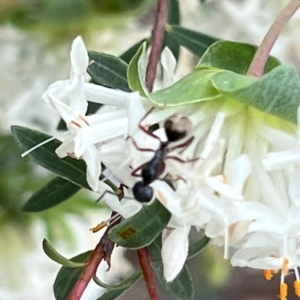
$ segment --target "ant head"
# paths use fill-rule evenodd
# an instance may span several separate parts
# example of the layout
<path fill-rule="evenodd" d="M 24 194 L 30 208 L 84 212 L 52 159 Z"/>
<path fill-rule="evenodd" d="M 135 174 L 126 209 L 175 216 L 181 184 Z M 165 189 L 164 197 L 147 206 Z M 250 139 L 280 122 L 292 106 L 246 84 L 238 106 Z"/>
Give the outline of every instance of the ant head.
<path fill-rule="evenodd" d="M 147 185 L 145 186 L 142 181 L 140 181 L 136 183 L 135 184 L 133 187 L 133 194 L 135 199 L 140 202 L 150 202 L 153 197 L 153 189 L 151 186 Z"/>
<path fill-rule="evenodd" d="M 191 132 L 192 126 L 192 122 L 187 117 L 179 115 L 180 114 L 175 114 L 166 120 L 164 126 L 167 137 L 169 142 L 174 142 L 179 140 L 185 137 Z"/>

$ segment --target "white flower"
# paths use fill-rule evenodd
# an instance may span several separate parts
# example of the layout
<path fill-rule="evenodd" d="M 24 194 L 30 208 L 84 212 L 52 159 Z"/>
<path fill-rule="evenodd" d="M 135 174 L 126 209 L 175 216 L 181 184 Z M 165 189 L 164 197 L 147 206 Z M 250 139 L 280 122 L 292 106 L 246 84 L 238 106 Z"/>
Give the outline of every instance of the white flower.
<path fill-rule="evenodd" d="M 162 236 L 162 248 L 161 252 L 163 263 L 163 271 L 164 277 L 167 282 L 173 281 L 182 269 L 185 263 L 187 257 L 188 251 L 188 247 L 189 243 L 188 238 L 190 228 L 188 225 L 183 227 L 178 227 L 174 229 L 164 229 Z"/>
<path fill-rule="evenodd" d="M 44 101 L 51 103 L 66 123 L 68 130 L 67 132 L 58 136 L 63 143 L 60 147 L 56 149 L 56 153 L 61 157 L 70 155 L 78 159 L 83 159 L 87 165 L 87 182 L 94 191 L 98 191 L 99 178 L 101 171 L 101 151 L 99 148 L 103 142 L 111 140 L 117 137 L 123 137 L 127 135 L 129 128 L 133 128 L 133 122 L 136 126 L 136 117 L 128 123 L 129 115 L 133 116 L 132 108 L 134 107 L 137 116 L 142 115 L 145 111 L 144 106 L 147 106 L 145 99 L 141 100 L 137 93 L 128 93 L 117 91 L 119 98 L 115 101 L 110 101 L 112 96 L 116 96 L 116 92 L 111 89 L 100 87 L 95 87 L 92 84 L 84 85 L 85 81 L 84 77 L 88 66 L 88 54 L 81 37 L 77 37 L 72 44 L 71 53 L 71 75 L 69 80 L 59 81 L 51 84 L 43 96 Z M 86 90 L 92 90 L 94 96 L 98 96 L 98 103 L 109 103 L 112 105 L 116 104 L 120 107 L 105 109 L 101 109 L 95 114 L 90 116 L 86 116 L 87 105 L 86 94 Z M 142 109 L 142 112 L 135 108 Z"/>
<path fill-rule="evenodd" d="M 203 198 L 200 205 L 208 211 L 213 217 L 212 219 L 205 228 L 205 233 L 208 237 L 215 238 L 219 236 L 224 236 L 224 258 L 228 259 L 228 248 L 229 244 L 235 243 L 243 237 L 247 232 L 247 228 L 237 236 L 237 228 L 239 228 L 239 223 L 245 225 L 244 221 L 251 221 L 255 218 L 256 212 L 254 203 L 244 202 L 242 194 L 245 182 L 250 174 L 251 168 L 249 157 L 245 155 L 242 155 L 237 158 L 229 165 L 227 167 L 220 179 L 222 178 L 222 184 L 228 185 L 228 189 L 223 189 L 226 193 L 222 193 L 222 189 L 218 189 L 218 193 L 215 197 L 213 194 L 210 198 Z M 232 189 L 232 196 L 231 198 L 230 191 Z M 236 195 L 241 195 L 237 199 Z"/>
<path fill-rule="evenodd" d="M 83 86 L 85 79 L 86 70 L 88 66 L 89 59 L 87 51 L 81 37 L 77 37 L 73 42 L 71 49 L 70 57 L 71 63 L 71 72 L 69 80 L 58 81 L 50 85 L 45 93 L 44 93 L 42 98 L 47 102 L 51 102 L 55 107 L 55 103 L 52 103 L 52 98 L 62 101 L 66 102 L 72 109 L 75 115 L 85 114 L 87 107 L 87 101 L 84 93 Z"/>
<path fill-rule="evenodd" d="M 290 134 L 277 130 L 270 131 L 270 136 L 276 137 L 277 142 L 276 145 L 278 149 L 278 140 L 281 145 L 279 147 L 284 148 L 289 150 L 268 153 L 263 159 L 263 164 L 265 169 L 269 171 L 275 169 L 279 169 L 287 165 L 295 164 L 299 165 L 300 161 L 300 106 L 297 112 L 297 124 L 298 122 L 297 136 Z"/>

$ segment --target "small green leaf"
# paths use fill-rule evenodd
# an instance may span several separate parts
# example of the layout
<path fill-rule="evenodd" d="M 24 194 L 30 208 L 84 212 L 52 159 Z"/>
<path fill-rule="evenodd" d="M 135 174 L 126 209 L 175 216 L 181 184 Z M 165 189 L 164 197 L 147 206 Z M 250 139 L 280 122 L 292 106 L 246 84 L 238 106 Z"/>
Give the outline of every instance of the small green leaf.
<path fill-rule="evenodd" d="M 129 87 L 134 91 L 139 91 L 142 96 L 146 96 L 148 93 L 145 83 L 146 72 L 147 62 L 147 53 L 146 55 L 147 44 L 143 43 L 138 50 L 136 54 L 129 63 L 127 75 L 128 79 Z"/>
<path fill-rule="evenodd" d="M 168 25 L 166 28 L 166 32 L 168 37 L 172 39 L 177 41 L 179 44 L 187 49 L 197 56 L 201 57 L 203 54 L 211 44 L 215 43 L 218 39 L 199 32 L 195 31 L 182 27 L 174 25 Z"/>
<path fill-rule="evenodd" d="M 52 260 L 66 267 L 71 268 L 75 268 L 82 267 L 86 264 L 82 262 L 75 262 L 64 257 L 57 252 L 50 244 L 45 238 L 43 241 L 43 249 L 46 255 Z"/>
<path fill-rule="evenodd" d="M 144 206 L 140 212 L 132 217 L 123 221 L 110 230 L 109 235 L 112 241 L 113 241 L 119 245 L 131 249 L 138 249 L 146 246 L 150 244 L 161 232 L 165 227 L 169 220 L 171 215 L 159 201 L 155 200 L 153 203 L 147 206 Z"/>
<path fill-rule="evenodd" d="M 94 62 L 88 66 L 87 73 L 91 76 L 94 83 L 115 89 L 118 89 L 129 92 L 130 90 L 127 81 L 127 64 L 121 59 L 112 55 L 90 51 L 89 52 L 89 59 Z"/>
<path fill-rule="evenodd" d="M 138 271 L 132 275 L 118 284 L 114 285 L 109 285 L 102 282 L 99 278 L 95 277 L 93 277 L 94 282 L 98 285 L 109 290 L 116 290 L 125 289 L 125 290 L 131 286 L 141 277 L 142 273 L 141 271 Z"/>
<path fill-rule="evenodd" d="M 142 40 L 133 45 L 133 46 L 126 51 L 122 54 L 120 55 L 120 59 L 121 59 L 127 63 L 128 64 L 136 54 L 138 51 L 141 45 L 145 43 L 146 44 L 146 48 L 148 47 L 149 41 L 148 39 L 142 39 Z"/>
<path fill-rule="evenodd" d="M 62 159 L 58 157 L 55 151 L 61 144 L 61 142 L 57 140 L 54 140 L 47 143 L 36 149 L 29 154 L 36 162 L 45 168 L 70 181 L 84 188 L 91 189 L 87 183 L 86 178 L 86 166 L 83 160 L 77 160 L 67 157 Z M 12 131 L 17 141 L 21 147 L 25 151 L 30 149 L 40 143 L 50 138 L 50 136 L 40 132 L 23 127 L 19 126 L 12 126 Z"/>
<path fill-rule="evenodd" d="M 66 300 L 72 291 L 74 287 L 79 279 L 81 275 L 84 270 L 84 267 L 73 268 L 65 267 L 63 266 L 59 271 L 55 280 L 53 287 L 55 298 L 57 300 Z M 88 251 L 88 252 L 83 253 L 71 259 L 71 261 L 78 263 L 86 263 L 90 257 L 92 251 Z"/>
<path fill-rule="evenodd" d="M 296 123 L 297 115 L 297 110 L 300 103 L 300 81 L 298 73 L 293 67 L 287 66 L 279 66 L 260 78 L 253 78 L 249 76 L 241 75 L 228 71 L 217 74 L 212 80 L 212 82 L 216 89 L 225 96 L 242 103 L 256 108 L 261 111 L 273 115 L 291 122 Z"/>
<path fill-rule="evenodd" d="M 189 248 L 188 253 L 188 257 L 187 259 L 193 258 L 194 257 L 204 250 L 204 249 L 208 244 L 210 240 L 211 239 L 205 236 L 203 238 L 191 246 Z"/>
<path fill-rule="evenodd" d="M 182 270 L 179 274 L 172 282 L 168 283 L 167 284 L 163 276 L 163 267 L 161 263 L 154 263 L 153 266 L 156 274 L 158 278 L 165 287 L 173 294 L 176 299 L 189 300 L 193 300 L 194 294 L 195 292 L 193 278 L 191 273 L 188 267 L 185 265 Z"/>
<path fill-rule="evenodd" d="M 228 41 L 218 41 L 209 47 L 202 57 L 196 67 L 205 68 L 216 68 L 225 70 L 229 70 L 241 74 L 245 74 L 248 70 L 257 49 L 257 46 L 252 45 L 248 44 Z M 268 73 L 269 72 L 276 67 L 280 65 L 280 62 L 274 57 L 270 56 L 265 66 L 264 73 Z"/>
<path fill-rule="evenodd" d="M 48 209 L 65 201 L 68 199 L 80 190 L 79 186 L 74 184 L 71 182 L 60 177 L 56 177 L 41 189 L 33 195 L 23 207 L 22 210 L 25 212 L 35 212 L 42 211 Z"/>
<path fill-rule="evenodd" d="M 221 97 L 220 94 L 211 83 L 211 79 L 221 70 L 211 69 L 199 69 L 189 74 L 173 84 L 173 85 L 167 88 L 148 94 L 149 99 L 158 106 L 165 107 L 196 103 L 204 101 L 216 99 Z"/>

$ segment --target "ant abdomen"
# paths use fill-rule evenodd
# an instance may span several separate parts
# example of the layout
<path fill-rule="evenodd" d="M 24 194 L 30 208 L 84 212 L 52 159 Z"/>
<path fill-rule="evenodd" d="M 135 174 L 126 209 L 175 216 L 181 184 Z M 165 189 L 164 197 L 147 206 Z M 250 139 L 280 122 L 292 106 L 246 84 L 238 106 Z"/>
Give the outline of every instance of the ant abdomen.
<path fill-rule="evenodd" d="M 169 118 L 165 121 L 164 126 L 168 141 L 170 142 L 174 142 L 179 140 L 185 137 L 191 132 L 192 128 L 192 123 L 190 119 L 184 116 L 178 115 L 180 114 L 175 114 Z"/>
<path fill-rule="evenodd" d="M 142 202 L 150 202 L 153 197 L 153 189 L 152 187 L 148 185 L 143 185 L 145 184 L 141 181 L 137 181 L 139 182 L 136 182 L 132 189 L 134 197 L 137 201 Z"/>

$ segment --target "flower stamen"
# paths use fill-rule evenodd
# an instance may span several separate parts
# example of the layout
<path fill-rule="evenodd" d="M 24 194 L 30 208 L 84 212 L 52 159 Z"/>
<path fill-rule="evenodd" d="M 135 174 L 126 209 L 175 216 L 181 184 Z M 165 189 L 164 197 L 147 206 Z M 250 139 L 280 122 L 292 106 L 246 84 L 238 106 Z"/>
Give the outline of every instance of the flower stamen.
<path fill-rule="evenodd" d="M 74 124 L 76 127 L 81 128 L 82 128 L 81 124 L 75 120 L 73 120 L 69 123 L 72 124 Z"/>
<path fill-rule="evenodd" d="M 90 124 L 87 118 L 86 117 L 86 116 L 80 114 L 79 117 L 87 126 L 90 126 Z"/>
<path fill-rule="evenodd" d="M 28 150 L 21 154 L 21 157 L 24 157 L 33 151 L 47 143 L 55 139 L 55 137 L 52 137 L 36 145 Z"/>
<path fill-rule="evenodd" d="M 264 270 L 264 275 L 265 279 L 269 281 L 270 280 L 273 278 L 273 274 L 272 270 Z"/>
<path fill-rule="evenodd" d="M 286 276 L 288 273 L 289 268 L 288 267 L 289 263 L 289 259 L 288 258 L 284 258 L 284 259 L 282 267 L 282 272 L 283 276 Z"/>
<path fill-rule="evenodd" d="M 288 288 L 287 284 L 283 282 L 281 283 L 280 284 L 280 300 L 287 300 Z M 284 277 L 285 276 L 281 277 L 284 278 Z"/>
<path fill-rule="evenodd" d="M 297 267 L 294 268 L 296 280 L 294 282 L 294 289 L 295 293 L 299 298 L 300 296 L 300 284 L 299 273 Z"/>
<path fill-rule="evenodd" d="M 117 214 L 113 216 L 112 217 L 105 221 L 103 221 L 95 226 L 96 227 L 94 227 L 89 230 L 93 232 L 94 233 L 95 233 L 110 225 L 112 225 L 121 218 L 121 215 L 119 214 Z"/>

